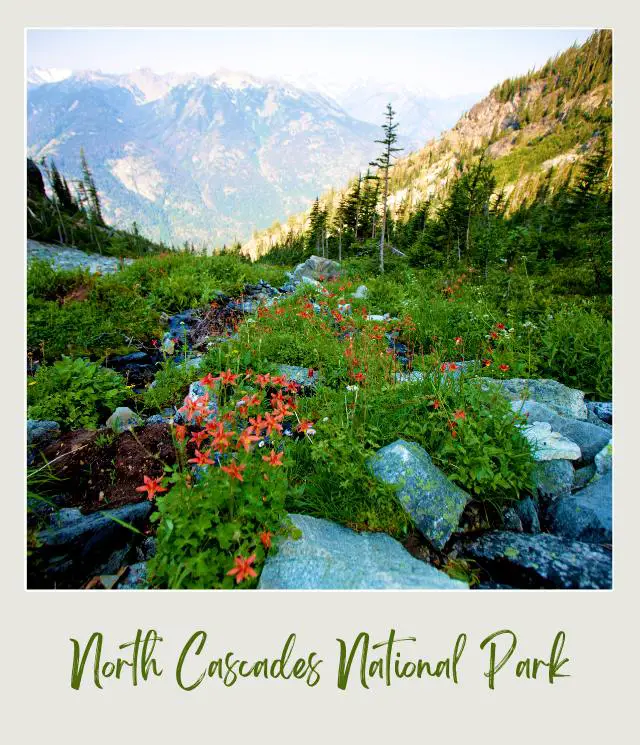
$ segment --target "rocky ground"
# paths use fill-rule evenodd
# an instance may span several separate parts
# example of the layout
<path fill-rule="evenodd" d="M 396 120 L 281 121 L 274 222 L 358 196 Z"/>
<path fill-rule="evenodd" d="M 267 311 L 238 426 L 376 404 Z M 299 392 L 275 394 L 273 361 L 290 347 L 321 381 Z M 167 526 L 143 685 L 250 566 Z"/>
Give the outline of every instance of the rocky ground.
<path fill-rule="evenodd" d="M 369 462 L 372 473 L 395 488 L 398 499 L 413 519 L 417 532 L 404 545 L 385 534 L 360 534 L 334 523 L 306 515 L 290 516 L 302 537 L 283 541 L 276 554 L 270 554 L 260 578 L 260 589 L 467 589 L 468 583 L 442 571 L 443 564 L 463 560 L 476 566 L 480 589 L 521 588 L 610 588 L 612 583 L 612 403 L 586 401 L 583 393 L 552 380 L 495 380 L 480 377 L 480 368 L 469 361 L 456 370 L 486 386 L 496 386 L 527 419 L 522 432 L 531 445 L 536 463 L 534 493 L 505 510 L 502 530 L 481 530 L 469 517 L 470 496 L 448 479 L 433 463 L 428 453 L 415 443 L 399 440 L 381 448 Z M 135 490 L 142 472 L 152 477 L 161 476 L 161 461 L 171 463 L 172 449 L 169 423 L 177 420 L 180 403 L 142 422 L 130 409 L 117 409 L 99 431 L 75 431 L 61 436 L 57 422 L 28 421 L 27 433 L 28 457 L 33 468 L 49 461 L 60 482 L 60 492 L 50 500 L 29 499 L 29 522 L 36 527 L 38 548 L 29 564 L 29 587 L 95 587 L 126 589 L 145 587 L 145 566 L 155 549 L 149 518 L 154 506 Z M 198 396 L 198 350 L 232 334 L 237 322 L 302 284 L 318 285 L 317 276 L 337 274 L 340 265 L 314 256 L 295 269 L 286 285 L 277 289 L 263 282 L 245 288 L 242 298 L 221 298 L 215 309 L 205 314 L 194 309 L 166 319 L 167 329 L 161 345 L 165 354 L 174 354 L 195 371 L 190 396 Z M 117 259 L 90 256 L 74 249 L 60 249 L 29 241 L 28 256 L 51 260 L 58 268 L 89 267 L 90 271 L 117 271 Z M 108 361 L 137 385 L 152 384 L 158 360 L 154 353 L 141 352 Z M 308 377 L 306 369 L 283 365 L 282 373 L 304 385 L 311 396 L 318 379 Z M 398 372 L 397 382 L 410 386 L 424 373 Z M 398 338 L 387 339 L 402 364 L 406 348 Z M 187 348 L 175 346 L 176 335 L 187 340 Z M 367 294 L 364 285 L 355 292 Z"/>

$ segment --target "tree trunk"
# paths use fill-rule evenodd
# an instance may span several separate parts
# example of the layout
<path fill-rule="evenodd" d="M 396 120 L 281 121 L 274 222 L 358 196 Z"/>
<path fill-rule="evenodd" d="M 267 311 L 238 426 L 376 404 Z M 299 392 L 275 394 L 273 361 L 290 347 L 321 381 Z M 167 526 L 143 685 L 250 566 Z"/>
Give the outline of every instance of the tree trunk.
<path fill-rule="evenodd" d="M 339 235 L 339 244 L 338 248 L 339 248 L 338 256 L 338 260 L 340 263 L 342 259 L 341 255 L 342 249 L 342 230 L 340 230 Z"/>
<path fill-rule="evenodd" d="M 385 177 L 383 199 L 383 211 L 381 232 L 380 245 L 380 272 L 384 274 L 384 246 L 386 227 L 387 204 L 389 169 L 388 166 L 385 170 Z"/>

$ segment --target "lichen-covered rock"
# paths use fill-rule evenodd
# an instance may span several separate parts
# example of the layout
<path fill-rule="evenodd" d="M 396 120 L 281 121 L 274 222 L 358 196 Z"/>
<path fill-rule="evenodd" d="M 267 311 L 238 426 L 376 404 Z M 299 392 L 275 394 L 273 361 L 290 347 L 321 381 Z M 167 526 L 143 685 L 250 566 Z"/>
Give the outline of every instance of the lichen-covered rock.
<path fill-rule="evenodd" d="M 561 497 L 569 496 L 572 490 L 574 479 L 574 469 L 570 462 L 566 460 L 553 460 L 536 463 L 533 472 L 533 480 L 536 491 L 539 496 L 553 499 Z"/>
<path fill-rule="evenodd" d="M 596 454 L 594 461 L 597 473 L 603 475 L 611 471 L 612 469 L 612 440 L 608 440 L 610 441 L 605 445 L 601 451 Z"/>
<path fill-rule="evenodd" d="M 259 589 L 468 589 L 465 583 L 452 579 L 432 566 L 411 556 L 399 542 L 382 533 L 358 533 L 329 521 L 305 515 L 289 515 L 293 524 L 302 534 L 298 539 L 289 538 L 279 544 L 277 553 L 269 555 L 260 576 Z"/>
<path fill-rule="evenodd" d="M 27 419 L 27 445 L 35 445 L 50 441 L 60 434 L 60 426 L 58 422 L 47 420 L 39 420 Z"/>
<path fill-rule="evenodd" d="M 552 431 L 551 426 L 545 422 L 535 422 L 534 424 L 522 428 L 522 434 L 529 443 L 531 447 L 535 461 L 566 460 L 578 460 L 581 456 L 580 448 L 576 443 L 556 432 Z"/>
<path fill-rule="evenodd" d="M 128 407 L 118 407 L 110 416 L 106 422 L 106 426 L 112 429 L 117 433 L 121 433 L 128 430 L 131 430 L 143 424 L 142 419 Z"/>
<path fill-rule="evenodd" d="M 533 401 L 516 400 L 511 402 L 512 409 L 526 418 L 528 423 L 543 422 L 548 423 L 553 431 L 558 433 L 577 444 L 580 449 L 583 461 L 589 464 L 608 441 L 611 434 L 605 429 L 583 420 L 573 419 L 559 415 L 548 405 Z"/>
<path fill-rule="evenodd" d="M 587 419 L 587 408 L 582 391 L 569 388 L 554 380 L 546 379 L 520 379 L 516 378 L 503 380 L 488 378 L 480 378 L 485 383 L 498 387 L 509 400 L 530 400 L 546 404 L 562 416 L 583 420 Z"/>
<path fill-rule="evenodd" d="M 447 478 L 433 463 L 428 453 L 415 443 L 398 440 L 378 450 L 368 463 L 371 471 L 381 480 L 396 487 L 397 498 L 426 538 L 438 549 L 442 549 L 458 526 L 460 518 L 470 496 Z"/>
<path fill-rule="evenodd" d="M 352 298 L 357 299 L 365 299 L 367 296 L 369 291 L 366 285 L 360 285 L 352 295 Z"/>
<path fill-rule="evenodd" d="M 319 381 L 319 372 L 315 369 L 310 376 L 309 369 L 291 365 L 281 364 L 278 368 L 279 373 L 286 376 L 290 380 L 295 382 L 302 388 L 301 393 L 311 393 L 315 388 Z"/>
<path fill-rule="evenodd" d="M 612 477 L 610 472 L 591 482 L 588 486 L 570 496 L 553 502 L 547 512 L 547 519 L 551 532 L 569 539 L 590 543 L 612 543 Z"/>
<path fill-rule="evenodd" d="M 458 540 L 455 545 L 458 556 L 473 560 L 488 573 L 493 582 L 502 583 L 521 589 L 610 589 L 612 581 L 612 568 L 611 553 L 605 548 L 544 533 L 534 535 L 501 531 L 492 531 L 478 538 Z"/>
<path fill-rule="evenodd" d="M 588 465 L 575 470 L 574 479 L 572 490 L 575 491 L 585 488 L 594 477 L 596 474 L 596 467 L 594 462 Z"/>

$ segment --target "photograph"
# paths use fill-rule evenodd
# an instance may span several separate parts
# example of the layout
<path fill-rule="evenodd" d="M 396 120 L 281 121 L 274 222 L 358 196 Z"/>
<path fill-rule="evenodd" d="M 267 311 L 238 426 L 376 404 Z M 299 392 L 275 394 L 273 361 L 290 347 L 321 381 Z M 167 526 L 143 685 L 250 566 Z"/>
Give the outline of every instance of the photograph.
<path fill-rule="evenodd" d="M 24 73 L 26 307 L 24 437 L 26 468 L 24 572 L 26 590 L 613 590 L 612 164 L 613 138 L 612 29 L 588 27 L 202 27 L 26 27 Z"/>

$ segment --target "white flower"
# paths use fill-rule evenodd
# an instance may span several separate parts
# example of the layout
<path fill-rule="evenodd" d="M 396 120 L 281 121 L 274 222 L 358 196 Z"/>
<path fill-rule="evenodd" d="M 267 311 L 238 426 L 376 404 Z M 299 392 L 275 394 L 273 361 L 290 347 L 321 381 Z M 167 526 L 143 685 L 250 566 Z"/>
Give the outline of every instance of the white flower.
<path fill-rule="evenodd" d="M 359 390 L 359 386 L 357 385 L 347 385 L 346 388 L 347 391 L 355 391 Z"/>

